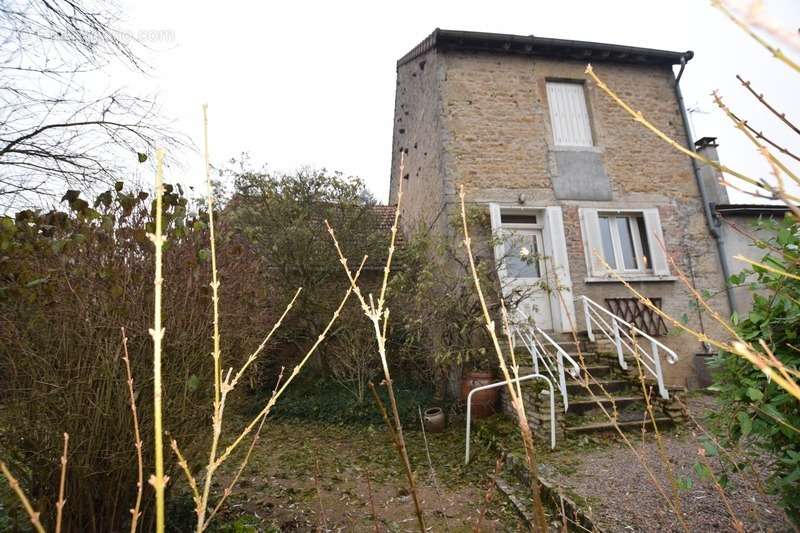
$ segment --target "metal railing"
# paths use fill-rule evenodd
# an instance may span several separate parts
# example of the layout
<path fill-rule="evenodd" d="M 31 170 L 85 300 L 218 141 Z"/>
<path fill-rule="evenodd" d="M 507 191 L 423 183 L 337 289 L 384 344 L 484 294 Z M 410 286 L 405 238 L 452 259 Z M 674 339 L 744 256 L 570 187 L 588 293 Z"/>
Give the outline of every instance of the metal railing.
<path fill-rule="evenodd" d="M 535 371 L 533 374 L 511 379 L 510 383 L 514 384 L 533 379 L 542 379 L 547 383 L 550 394 L 550 419 L 551 449 L 554 449 L 556 444 L 556 424 L 555 415 L 554 388 L 551 380 Z M 470 457 L 471 409 L 472 397 L 474 393 L 481 391 L 500 387 L 507 384 L 510 381 L 501 381 L 472 389 L 467 397 L 466 430 L 466 439 L 465 464 L 469 464 Z"/>
<path fill-rule="evenodd" d="M 625 357 L 626 353 L 639 360 L 641 364 L 656 380 L 661 398 L 668 399 L 669 395 L 664 383 L 660 352 L 665 352 L 668 363 L 673 364 L 678 360 L 677 354 L 668 347 L 634 325 L 622 319 L 586 296 L 581 296 L 577 299 L 582 301 L 586 330 L 590 341 L 595 342 L 595 328 L 614 344 L 620 367 L 626 371 L 628 367 Z M 649 341 L 650 351 L 646 350 L 640 342 L 640 338 Z"/>
<path fill-rule="evenodd" d="M 580 375 L 580 366 L 562 347 L 540 328 L 534 324 L 522 312 L 516 311 L 516 320 L 512 327 L 512 346 L 518 337 L 531 355 L 534 373 L 539 374 L 541 365 L 553 383 L 558 383 L 559 391 L 562 397 L 565 413 L 569 406 L 567 390 L 567 382 L 565 372 L 565 360 L 571 368 L 566 371 L 575 379 Z M 545 343 L 556 351 L 554 357 L 546 347 Z M 540 337 L 544 338 L 545 344 L 541 341 Z"/>

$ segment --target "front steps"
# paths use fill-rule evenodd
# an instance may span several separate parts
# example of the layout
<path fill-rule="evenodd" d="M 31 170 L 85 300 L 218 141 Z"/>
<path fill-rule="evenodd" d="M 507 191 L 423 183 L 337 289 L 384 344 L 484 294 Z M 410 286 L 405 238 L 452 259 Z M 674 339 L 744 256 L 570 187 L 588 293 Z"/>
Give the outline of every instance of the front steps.
<path fill-rule="evenodd" d="M 601 346 L 579 337 L 577 343 L 572 336 L 560 338 L 552 336 L 581 367 L 581 375 L 576 379 L 566 373 L 567 383 L 568 410 L 564 411 L 563 399 L 558 389 L 558 375 L 556 365 L 551 365 L 554 378 L 557 440 L 574 435 L 603 432 L 616 432 L 618 426 L 621 430 L 640 429 L 644 426 L 648 431 L 652 430 L 652 419 L 648 413 L 644 396 L 634 360 L 629 362 L 627 371 L 621 369 L 615 355 L 607 353 L 607 347 Z M 522 384 L 522 391 L 529 423 L 535 432 L 544 436 L 549 434 L 549 397 L 541 381 L 536 380 Z M 674 401 L 675 391 L 671 391 L 671 400 L 665 402 L 658 394 L 656 386 L 648 388 L 656 424 L 661 427 L 681 421 L 685 415 Z M 517 347 L 515 353 L 518 363 L 527 365 L 520 368 L 520 375 L 533 373 L 531 356 L 524 347 Z M 514 413 L 504 391 L 503 397 L 504 409 L 507 413 Z M 549 377 L 545 369 L 540 366 L 540 372 Z M 645 385 L 655 385 L 646 379 Z"/>

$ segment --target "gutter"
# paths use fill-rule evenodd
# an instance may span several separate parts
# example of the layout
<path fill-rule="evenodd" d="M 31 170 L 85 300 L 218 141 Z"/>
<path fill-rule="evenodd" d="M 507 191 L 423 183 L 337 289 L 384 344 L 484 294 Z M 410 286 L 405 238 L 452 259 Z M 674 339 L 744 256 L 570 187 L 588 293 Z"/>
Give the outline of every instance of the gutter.
<path fill-rule="evenodd" d="M 682 53 L 656 49 L 614 44 L 539 37 L 532 35 L 519 35 L 453 30 L 436 28 L 432 33 L 396 62 L 398 68 L 410 62 L 433 49 L 473 52 L 495 53 L 505 55 L 517 55 L 578 60 L 584 63 L 601 61 L 639 64 L 676 65 L 684 58 L 691 59 L 692 52 Z"/>
<path fill-rule="evenodd" d="M 721 226 L 714 215 L 711 205 L 708 200 L 708 194 L 704 183 L 701 178 L 697 160 L 690 157 L 695 178 L 701 197 L 706 222 L 710 232 L 715 241 L 718 250 L 728 303 L 732 314 L 736 309 L 736 301 L 733 289 L 728 282 L 730 271 L 724 238 L 720 230 Z M 688 149 L 695 153 L 694 141 L 689 126 L 689 121 L 680 86 L 680 82 L 686 66 L 687 56 L 691 59 L 693 52 L 689 51 L 681 57 L 680 69 L 676 77 L 674 86 L 683 122 Z"/>

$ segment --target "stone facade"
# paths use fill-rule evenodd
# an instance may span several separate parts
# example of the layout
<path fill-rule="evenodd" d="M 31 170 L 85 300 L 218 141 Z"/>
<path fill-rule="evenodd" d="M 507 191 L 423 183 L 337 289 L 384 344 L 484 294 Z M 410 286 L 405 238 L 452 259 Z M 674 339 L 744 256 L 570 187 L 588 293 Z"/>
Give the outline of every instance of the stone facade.
<path fill-rule="evenodd" d="M 401 180 L 404 192 L 401 210 L 407 233 L 421 224 L 439 231 L 451 231 L 445 221 L 457 214 L 459 185 L 464 187 L 469 203 L 488 207 L 489 203 L 530 208 L 560 206 L 573 296 L 585 295 L 601 303 L 607 298 L 633 296 L 622 283 L 592 280 L 578 209 L 588 207 L 612 211 L 657 208 L 667 252 L 677 264 L 669 267 L 671 276 L 632 282 L 634 288 L 650 298 L 661 298 L 663 308 L 670 316 L 686 321 L 688 326 L 718 339 L 725 335 L 710 316 L 699 313 L 678 269 L 697 290 L 712 294 L 711 303 L 724 315 L 729 313 L 717 249 L 706 225 L 701 198 L 690 161 L 633 120 L 584 76 L 586 61 L 543 57 L 432 48 L 414 58 L 398 64 L 390 200 L 394 204 Z M 570 199 L 556 194 L 553 184 L 560 174 L 559 166 L 571 161 L 570 149 L 554 147 L 546 84 L 548 80 L 569 80 L 584 84 L 594 146 L 579 150 L 583 159 L 578 164 L 593 166 L 592 175 L 607 176 L 611 199 Z M 602 61 L 593 63 L 594 71 L 619 95 L 675 140 L 685 145 L 686 138 L 671 65 Z M 670 326 L 671 334 L 660 339 L 680 355 L 677 365 L 663 365 L 669 386 L 695 386 L 694 354 L 704 349 L 696 339 Z M 573 315 L 578 330 L 585 329 L 579 305 Z M 399 174 L 399 154 L 404 153 L 404 177 Z"/>

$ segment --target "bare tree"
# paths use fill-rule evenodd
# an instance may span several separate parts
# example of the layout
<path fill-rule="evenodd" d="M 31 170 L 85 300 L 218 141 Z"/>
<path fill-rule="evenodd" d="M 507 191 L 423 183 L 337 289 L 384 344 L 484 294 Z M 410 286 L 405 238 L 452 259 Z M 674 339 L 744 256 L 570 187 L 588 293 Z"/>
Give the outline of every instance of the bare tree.
<path fill-rule="evenodd" d="M 145 76 L 147 67 L 136 53 L 143 45 L 122 29 L 121 10 L 115 2 L 84 0 L 0 0 L 0 209 L 6 210 L 46 202 L 69 188 L 84 190 L 119 179 L 129 164 L 144 160 L 156 145 L 167 148 L 184 142 L 161 121 L 159 110 L 154 98 L 128 94 L 122 90 L 105 88 L 108 84 L 98 82 L 110 67 L 121 64 Z M 91 89 L 97 86 L 105 86 L 100 92 Z"/>

